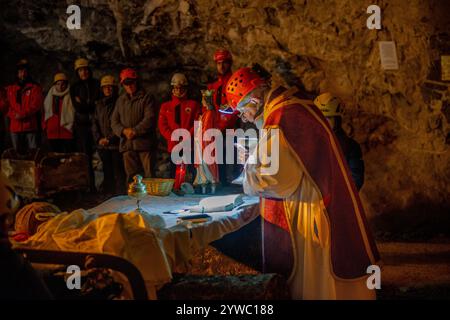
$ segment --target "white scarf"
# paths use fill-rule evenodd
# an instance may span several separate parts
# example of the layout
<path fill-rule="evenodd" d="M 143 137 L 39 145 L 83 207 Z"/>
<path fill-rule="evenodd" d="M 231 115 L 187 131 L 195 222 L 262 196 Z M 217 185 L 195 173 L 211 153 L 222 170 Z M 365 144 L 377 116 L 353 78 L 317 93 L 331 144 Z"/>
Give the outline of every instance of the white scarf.
<path fill-rule="evenodd" d="M 70 88 L 69 85 L 66 90 L 62 92 L 58 92 L 54 86 L 52 86 L 49 91 L 44 101 L 44 110 L 45 112 L 44 117 L 44 121 L 47 121 L 53 114 L 53 96 L 63 97 L 62 108 L 60 118 L 60 125 L 70 131 L 72 131 L 73 124 L 74 120 L 74 116 L 75 112 L 69 92 Z"/>

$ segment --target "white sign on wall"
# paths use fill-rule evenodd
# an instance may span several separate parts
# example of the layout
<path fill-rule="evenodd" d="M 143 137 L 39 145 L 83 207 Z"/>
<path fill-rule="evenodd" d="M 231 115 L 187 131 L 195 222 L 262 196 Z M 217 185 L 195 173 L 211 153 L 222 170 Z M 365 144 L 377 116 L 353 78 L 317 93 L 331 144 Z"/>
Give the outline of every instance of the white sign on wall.
<path fill-rule="evenodd" d="M 450 81 L 450 55 L 445 55 L 441 56 L 441 80 L 444 81 Z"/>
<path fill-rule="evenodd" d="M 381 63 L 382 69 L 387 70 L 396 70 L 399 68 L 398 63 L 398 61 L 396 49 L 396 45 L 394 41 L 379 41 L 379 47 Z"/>

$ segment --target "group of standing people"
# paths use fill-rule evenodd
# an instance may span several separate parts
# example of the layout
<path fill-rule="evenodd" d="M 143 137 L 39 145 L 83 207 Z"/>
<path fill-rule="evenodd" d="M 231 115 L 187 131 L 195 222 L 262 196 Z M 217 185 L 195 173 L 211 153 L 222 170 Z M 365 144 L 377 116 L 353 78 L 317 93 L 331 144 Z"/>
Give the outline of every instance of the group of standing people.
<path fill-rule="evenodd" d="M 223 133 L 223 141 L 226 141 L 226 130 L 244 126 L 245 119 L 239 119 L 238 112 L 223 112 L 229 105 L 226 94 L 226 87 L 232 74 L 233 57 L 228 50 L 220 49 L 215 52 L 213 57 L 217 72 L 216 80 L 208 84 L 201 102 L 191 98 L 187 76 L 181 73 L 173 74 L 171 81 L 171 99 L 162 103 L 159 108 L 152 94 L 146 92 L 140 83 L 136 70 L 131 68 L 121 70 L 118 83 L 113 75 L 104 75 L 100 81 L 94 78 L 88 60 L 80 58 L 75 61 L 74 68 L 77 78 L 76 83 L 70 84 L 66 74 L 59 72 L 55 74 L 52 85 L 44 98 L 42 87 L 33 80 L 30 74 L 30 66 L 26 60 L 20 60 L 17 65 L 17 81 L 0 92 L 0 112 L 8 117 L 12 146 L 20 155 L 38 147 L 41 133 L 45 135 L 50 151 L 67 153 L 72 152 L 82 152 L 88 157 L 91 192 L 95 190 L 94 170 L 92 162 L 93 154 L 96 149 L 102 162 L 104 175 L 103 192 L 112 194 L 125 192 L 124 188 L 134 175 L 140 174 L 148 178 L 152 176 L 152 156 L 157 148 L 157 129 L 167 143 L 167 151 L 170 153 L 177 142 L 170 139 L 174 130 L 182 128 L 190 131 L 192 136 L 201 136 L 206 129 L 217 128 Z M 345 134 L 341 127 L 340 114 L 337 109 L 341 105 L 338 98 L 326 92 L 314 101 L 321 110 L 332 108 L 329 119 L 336 118 L 333 125 L 347 157 L 358 188 L 362 187 L 363 175 L 362 157 L 359 146 Z M 209 165 L 199 164 L 194 183 L 204 187 L 210 183 L 213 192 L 217 184 L 226 185 L 236 176 L 236 164 L 215 164 Z M 201 132 L 194 132 L 194 123 L 197 119 L 202 122 Z M 179 167 L 170 162 L 172 178 L 177 175 Z M 225 142 L 222 149 L 224 156 L 227 152 Z M 119 96 L 119 86 L 123 87 L 123 93 Z"/>
<path fill-rule="evenodd" d="M 180 128 L 188 130 L 195 141 L 202 140 L 203 134 L 208 129 L 215 128 L 221 131 L 224 142 L 225 141 L 227 129 L 235 129 L 241 126 L 237 113 L 226 114 L 219 111 L 227 104 L 225 89 L 227 83 L 231 76 L 233 60 L 231 53 L 228 50 L 220 49 L 215 52 L 213 56 L 217 72 L 217 77 L 215 81 L 208 84 L 206 90 L 203 90 L 201 103 L 189 98 L 188 81 L 185 75 L 178 73 L 174 75 L 171 82 L 172 88 L 172 99 L 162 104 L 159 115 L 158 127 L 162 135 L 166 140 L 168 145 L 168 150 L 170 153 L 178 141 L 172 141 L 171 136 L 173 131 Z M 223 163 L 219 164 L 216 163 L 207 165 L 200 159 L 196 159 L 196 163 L 203 163 L 196 166 L 194 184 L 202 186 L 202 192 L 206 193 L 206 186 L 211 186 L 211 192 L 214 193 L 216 185 L 220 183 L 223 187 L 227 185 L 235 178 L 236 165 Z M 178 170 L 183 169 L 182 165 L 175 166 L 172 162 L 172 175 L 177 176 Z M 199 121 L 203 124 L 194 133 L 194 121 Z M 196 154 L 201 154 L 208 143 L 203 141 L 202 145 Z M 226 154 L 225 145 L 222 153 Z M 198 147 L 194 141 L 193 148 Z"/>
<path fill-rule="evenodd" d="M 105 188 L 120 188 L 121 181 L 120 174 L 124 171 L 128 182 L 138 172 L 149 178 L 152 174 L 152 153 L 157 147 L 157 128 L 167 141 L 167 150 L 171 152 L 176 143 L 171 138 L 175 129 L 188 129 L 195 136 L 194 121 L 199 119 L 205 124 L 203 129 L 218 128 L 226 136 L 226 129 L 235 129 L 241 123 L 251 123 L 257 128 L 266 130 L 263 136 L 259 137 L 257 149 L 270 150 L 277 142 L 274 137 L 279 134 L 279 171 L 267 175 L 263 161 L 245 163 L 243 189 L 246 194 L 259 196 L 262 225 L 263 271 L 286 275 L 292 297 L 298 299 L 373 299 L 376 295 L 367 286 L 367 267 L 379 262 L 379 254 L 369 229 L 358 192 L 364 181 L 364 167 L 360 146 L 342 131 L 342 102 L 330 93 L 323 93 L 313 101 L 304 98 L 297 88 L 289 88 L 272 84 L 268 77 L 254 68 L 241 68 L 232 73 L 232 57 L 229 51 L 220 49 L 214 55 L 218 76 L 216 81 L 208 85 L 201 103 L 189 97 L 187 76 L 179 73 L 173 75 L 171 82 L 171 100 L 164 102 L 159 109 L 153 96 L 141 86 L 136 70 L 127 67 L 121 71 L 119 82 L 125 91 L 118 96 L 119 86 L 113 76 L 105 75 L 100 82 L 94 79 L 87 59 L 77 59 L 74 66 L 79 80 L 70 87 L 65 74 L 57 73 L 45 100 L 40 86 L 31 80 L 27 61 L 20 61 L 17 70 L 17 81 L 3 92 L 0 101 L 0 108 L 10 119 L 9 129 L 13 146 L 19 153 L 37 147 L 37 134 L 41 124 L 53 151 L 62 152 L 78 151 L 88 154 L 93 182 L 92 155 L 96 147 L 102 160 L 105 177 Z M 209 182 L 213 185 L 227 181 L 227 165 L 200 166 L 197 178 L 199 184 Z"/>
<path fill-rule="evenodd" d="M 70 85 L 66 74 L 59 72 L 55 74 L 52 85 L 44 99 L 42 87 L 31 79 L 27 60 L 21 60 L 17 65 L 17 80 L 3 91 L 0 101 L 1 111 L 9 120 L 9 129 L 13 148 L 20 154 L 26 154 L 29 150 L 39 148 L 39 135 L 44 133 L 50 151 L 61 153 L 79 152 L 87 155 L 88 159 L 91 192 L 95 190 L 95 184 L 92 160 L 94 151 L 97 150 L 102 161 L 104 174 L 103 192 L 110 194 L 124 192 L 125 182 L 124 174 L 131 176 L 140 172 L 150 177 L 150 152 L 155 140 L 155 107 L 154 98 L 140 87 L 136 70 L 126 68 L 120 74 L 120 83 L 124 88 L 125 93 L 119 97 L 119 87 L 114 75 L 104 75 L 100 81 L 94 78 L 88 60 L 81 58 L 75 61 L 74 69 L 78 78 L 74 84 Z"/>
<path fill-rule="evenodd" d="M 238 118 L 236 114 L 224 114 L 217 111 L 226 103 L 224 88 L 231 74 L 232 58 L 230 51 L 219 49 L 214 54 L 218 75 L 216 82 L 207 85 L 213 96 L 209 104 L 191 99 L 188 92 L 188 79 L 182 72 L 174 74 L 171 81 L 171 100 L 162 103 L 159 108 L 153 96 L 142 87 L 136 69 L 126 68 L 120 71 L 119 84 L 113 75 L 104 75 L 100 81 L 94 78 L 88 59 L 78 58 L 73 65 L 78 80 L 71 85 L 66 74 L 59 72 L 54 75 L 53 82 L 45 97 L 41 86 L 31 78 L 29 61 L 22 59 L 17 64 L 17 78 L 15 82 L 0 91 L 0 110 L 9 122 L 7 130 L 10 134 L 13 148 L 20 154 L 25 154 L 30 150 L 40 147 L 40 134 L 47 139 L 49 151 L 62 153 L 81 152 L 88 156 L 91 191 L 95 190 L 94 168 L 91 162 L 96 149 L 103 163 L 104 179 L 103 188 L 106 193 L 118 193 L 124 191 L 125 181 L 129 182 L 134 175 L 139 173 L 146 177 L 152 177 L 152 156 L 157 147 L 157 129 L 167 142 L 167 149 L 169 153 L 177 142 L 171 141 L 171 135 L 174 130 L 184 128 L 194 133 L 194 121 L 198 120 L 202 113 L 210 112 L 210 125 L 223 131 L 235 128 Z M 223 185 L 232 179 L 224 164 L 220 169 Z M 119 86 L 123 86 L 123 93 L 119 95 Z M 175 172 L 176 166 L 172 164 L 172 176 Z M 220 179 L 217 175 L 214 182 L 218 183 Z"/>

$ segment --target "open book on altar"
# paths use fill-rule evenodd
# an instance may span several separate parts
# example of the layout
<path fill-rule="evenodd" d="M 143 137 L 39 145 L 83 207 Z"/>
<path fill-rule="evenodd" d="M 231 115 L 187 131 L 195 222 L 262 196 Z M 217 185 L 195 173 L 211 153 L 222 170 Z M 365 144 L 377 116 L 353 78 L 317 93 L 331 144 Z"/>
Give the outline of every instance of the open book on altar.
<path fill-rule="evenodd" d="M 243 194 L 234 194 L 232 195 L 219 196 L 209 197 L 205 198 L 200 201 L 198 205 L 189 208 L 191 212 L 217 212 L 230 211 L 244 203 L 243 198 Z"/>

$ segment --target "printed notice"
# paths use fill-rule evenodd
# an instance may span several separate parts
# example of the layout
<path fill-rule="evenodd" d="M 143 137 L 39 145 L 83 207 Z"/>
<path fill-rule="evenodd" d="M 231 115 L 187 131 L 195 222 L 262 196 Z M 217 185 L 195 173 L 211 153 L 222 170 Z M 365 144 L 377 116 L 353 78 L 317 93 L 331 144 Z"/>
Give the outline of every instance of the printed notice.
<path fill-rule="evenodd" d="M 395 42 L 393 41 L 380 41 L 379 44 L 381 63 L 382 68 L 385 70 L 397 70 L 398 68 L 398 62 Z"/>
<path fill-rule="evenodd" d="M 444 81 L 450 81 L 450 55 L 444 55 L 446 56 L 441 56 L 441 80 Z"/>

